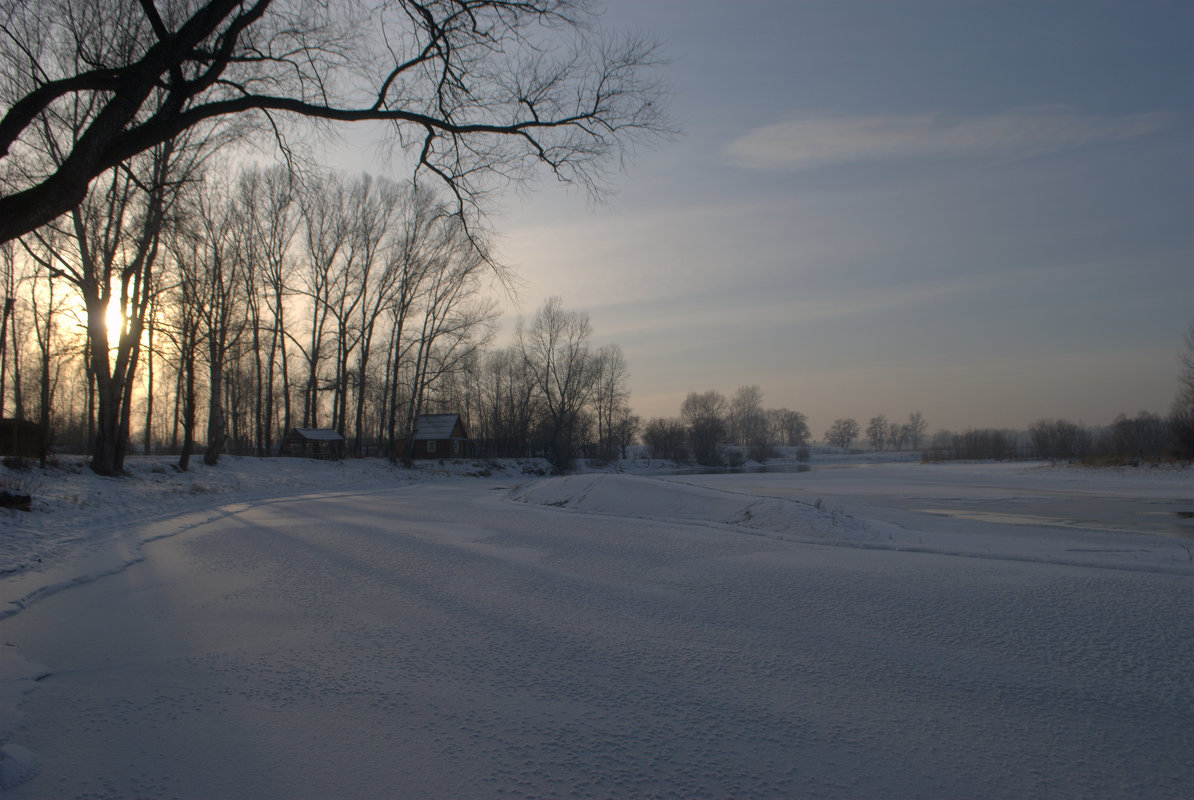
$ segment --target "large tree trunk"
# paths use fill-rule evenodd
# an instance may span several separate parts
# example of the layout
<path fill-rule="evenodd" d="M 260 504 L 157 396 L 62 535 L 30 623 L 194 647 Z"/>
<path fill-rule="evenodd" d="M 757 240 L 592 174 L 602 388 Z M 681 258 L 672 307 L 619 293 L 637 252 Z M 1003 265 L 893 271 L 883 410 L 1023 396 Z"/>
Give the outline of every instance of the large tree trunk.
<path fill-rule="evenodd" d="M 289 380 L 288 357 L 285 338 L 283 335 L 279 340 L 280 363 L 282 376 L 283 410 L 284 422 L 280 437 L 284 438 L 290 431 L 293 426 L 291 389 Z M 278 318 L 279 330 L 284 330 L 282 317 L 280 313 Z"/>
<path fill-rule="evenodd" d="M 171 452 L 176 452 L 178 447 L 178 437 L 181 406 L 183 394 L 183 379 L 184 371 L 180 363 L 175 379 L 173 412 L 172 417 L 170 448 Z"/>
<path fill-rule="evenodd" d="M 225 417 L 223 407 L 223 354 L 215 343 L 209 348 L 211 355 L 211 366 L 209 380 L 209 411 L 207 437 L 207 445 L 204 456 L 204 463 L 210 466 L 216 466 L 227 437 Z"/>
<path fill-rule="evenodd" d="M 155 329 L 153 313 L 151 311 L 148 322 L 147 379 L 144 437 L 145 455 L 150 454 L 152 446 L 152 425 L 154 382 L 153 338 Z"/>
<path fill-rule="evenodd" d="M 0 417 L 4 417 L 6 391 L 7 339 L 9 324 L 9 319 L 15 312 L 15 297 L 5 297 L 2 317 L 0 317 Z"/>
<path fill-rule="evenodd" d="M 183 442 L 179 457 L 178 468 L 182 471 L 187 471 L 189 467 L 189 461 L 194 449 L 194 434 L 196 411 L 194 344 L 193 339 L 184 330 L 183 357 L 182 371 L 183 375 L 183 388 L 181 393 L 182 411 Z"/>
<path fill-rule="evenodd" d="M 17 314 L 11 313 L 6 320 L 11 324 L 12 336 L 12 363 L 14 410 L 15 419 L 24 419 L 23 392 L 20 365 L 20 340 L 17 329 Z"/>
<path fill-rule="evenodd" d="M 121 435 L 120 383 L 106 376 L 97 376 L 97 400 L 95 440 L 91 463 L 91 467 L 97 474 L 107 476 L 118 476 L 122 473 L 125 448 Z"/>
<path fill-rule="evenodd" d="M 252 333 L 255 387 L 254 394 L 254 425 L 253 429 L 254 443 L 254 451 L 259 458 L 265 454 L 265 411 L 263 401 L 263 388 L 264 374 L 260 336 L 260 321 L 256 313 L 250 322 L 252 326 Z"/>
<path fill-rule="evenodd" d="M 107 303 L 92 295 L 86 299 L 88 310 L 88 337 L 91 343 L 91 369 L 96 385 L 96 426 L 93 452 L 90 467 L 98 474 L 106 476 L 118 476 L 123 468 L 124 447 L 120 435 L 121 410 L 120 405 L 123 382 L 113 377 L 111 370 L 106 317 Z"/>
<path fill-rule="evenodd" d="M 50 390 L 51 336 L 52 331 L 51 322 L 51 316 L 53 312 L 52 293 L 47 315 L 44 336 L 41 343 L 41 384 L 39 417 L 40 429 L 39 462 L 42 469 L 46 469 L 50 440 L 50 414 L 51 394 Z"/>

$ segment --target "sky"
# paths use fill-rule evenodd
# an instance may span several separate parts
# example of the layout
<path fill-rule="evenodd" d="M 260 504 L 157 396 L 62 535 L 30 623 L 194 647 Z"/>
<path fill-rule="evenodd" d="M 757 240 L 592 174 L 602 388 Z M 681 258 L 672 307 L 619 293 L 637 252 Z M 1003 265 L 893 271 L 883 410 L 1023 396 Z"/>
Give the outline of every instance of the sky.
<path fill-rule="evenodd" d="M 1107 424 L 1120 412 L 1167 412 L 1176 390 L 1179 354 L 1194 314 L 1193 2 L 1172 2 L 997 2 L 609 0 L 602 26 L 652 33 L 670 60 L 661 71 L 680 136 L 638 152 L 630 167 L 610 177 L 611 198 L 596 207 L 579 191 L 544 181 L 508 198 L 495 218 L 502 256 L 521 275 L 520 305 L 507 315 L 506 331 L 519 313 L 528 319 L 548 296 L 591 316 L 595 344 L 618 343 L 630 364 L 631 405 L 642 418 L 677 415 L 686 393 L 758 384 L 766 406 L 804 411 L 817 438 L 838 417 L 903 419 L 919 410 L 932 430 L 1026 426 L 1043 417 Z"/>

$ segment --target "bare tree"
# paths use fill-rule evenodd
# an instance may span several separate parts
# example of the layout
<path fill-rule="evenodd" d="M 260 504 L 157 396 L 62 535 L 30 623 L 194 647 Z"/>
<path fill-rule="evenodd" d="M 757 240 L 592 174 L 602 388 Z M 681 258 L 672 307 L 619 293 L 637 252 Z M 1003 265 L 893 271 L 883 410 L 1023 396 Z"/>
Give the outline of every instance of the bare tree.
<path fill-rule="evenodd" d="M 318 427 L 320 379 L 320 364 L 325 353 L 328 318 L 332 308 L 333 285 L 342 265 L 341 253 L 346 243 L 349 225 L 346 209 L 346 192 L 342 181 L 334 175 L 311 176 L 304 184 L 300 204 L 306 248 L 306 268 L 303 272 L 300 293 L 308 298 L 310 318 L 307 347 L 303 346 L 296 337 L 291 337 L 307 362 L 307 377 L 304 391 L 303 412 L 303 426 Z"/>
<path fill-rule="evenodd" d="M 1169 421 L 1179 455 L 1186 458 L 1194 457 L 1194 324 L 1192 322 L 1185 338 L 1185 348 L 1179 354 L 1180 369 L 1178 391 L 1170 410 Z"/>
<path fill-rule="evenodd" d="M 626 439 L 624 427 L 631 416 L 628 405 L 629 391 L 627 384 L 629 376 L 628 367 L 621 348 L 614 343 L 599 349 L 595 355 L 595 389 L 592 402 L 597 428 L 597 457 L 603 460 L 614 460 L 618 455 L 620 442 Z"/>
<path fill-rule="evenodd" d="M 886 417 L 882 415 L 878 415 L 870 419 L 866 432 L 867 437 L 874 451 L 882 450 L 887 440 L 888 434 L 888 423 Z"/>
<path fill-rule="evenodd" d="M 788 446 L 797 447 L 807 446 L 811 438 L 811 432 L 808 425 L 806 415 L 801 412 L 789 410 L 785 408 L 778 411 L 778 422 L 779 428 L 782 432 L 782 443 Z"/>
<path fill-rule="evenodd" d="M 342 352 L 345 396 L 347 392 L 348 359 L 355 349 L 357 355 L 353 374 L 356 386 L 353 452 L 360 454 L 365 431 L 365 412 L 369 365 L 374 346 L 374 334 L 385 309 L 393 301 L 396 288 L 401 276 L 401 269 L 386 250 L 393 247 L 393 231 L 403 203 L 409 201 L 409 193 L 389 180 L 375 181 L 363 176 L 354 187 L 351 203 L 353 214 L 349 243 L 350 261 L 355 267 L 357 296 L 351 305 L 356 309 L 355 323 L 343 340 Z"/>
<path fill-rule="evenodd" d="M 578 418 L 594 388 L 592 357 L 588 344 L 591 333 L 591 325 L 587 313 L 564 311 L 560 298 L 552 297 L 544 303 L 529 326 L 519 325 L 516 336 L 521 355 L 534 378 L 545 414 L 546 438 L 550 460 L 556 473 L 563 473 L 571 459 Z"/>
<path fill-rule="evenodd" d="M 391 282 L 386 305 L 389 327 L 389 338 L 386 354 L 385 376 L 382 386 L 383 407 L 379 416 L 385 423 L 385 438 L 389 443 L 391 459 L 401 458 L 417 414 L 403 413 L 401 379 L 404 366 L 409 366 L 420 345 L 429 343 L 422 330 L 418 336 L 412 332 L 418 316 L 418 304 L 431 296 L 428 286 L 441 280 L 443 271 L 452 268 L 455 258 L 475 259 L 481 252 L 474 246 L 471 253 L 460 253 L 462 241 L 459 219 L 451 215 L 428 188 L 411 184 L 400 207 L 400 218 L 396 221 L 385 270 Z M 407 388 L 413 387 L 417 381 L 408 382 Z M 415 391 L 406 397 L 413 398 L 419 394 Z M 425 325 L 428 321 L 425 313 L 422 321 Z"/>
<path fill-rule="evenodd" d="M 681 418 L 653 418 L 646 423 L 643 432 L 643 439 L 651 458 L 681 461 L 687 457 L 686 446 L 689 439 L 688 427 Z"/>
<path fill-rule="evenodd" d="M 236 201 L 240 210 L 236 224 L 242 228 L 240 235 L 244 250 L 244 268 L 241 272 L 252 373 L 252 447 L 258 456 L 272 452 L 274 412 L 273 399 L 275 359 L 280 337 L 279 317 L 282 313 L 280 297 L 284 290 L 280 277 L 287 247 L 295 229 L 288 174 L 278 181 L 277 170 L 265 171 L 255 166 L 240 171 L 236 184 Z M 275 274 L 279 276 L 277 292 L 271 287 Z"/>
<path fill-rule="evenodd" d="M 3 308 L 0 317 L 0 417 L 5 416 L 5 403 L 7 395 L 7 376 L 11 370 L 14 376 L 14 399 L 17 410 L 15 415 L 20 419 L 23 415 L 20 383 L 19 346 L 16 334 L 17 272 L 16 244 L 11 242 L 0 243 L 0 265 L 4 270 L 0 274 L 3 284 Z M 12 334 L 11 354 L 10 356 L 9 333 L 11 328 Z"/>
<path fill-rule="evenodd" d="M 90 373 L 97 386 L 96 433 L 91 466 L 100 475 L 120 474 L 127 447 L 134 380 L 141 349 L 141 339 L 152 294 L 158 288 L 155 276 L 163 223 L 186 176 L 194 170 L 202 151 L 171 140 L 134 164 L 124 164 L 110 171 L 102 182 L 97 183 L 85 202 L 71 210 L 65 226 L 32 233 L 33 238 L 43 242 L 57 230 L 70 234 L 71 249 L 53 248 L 57 273 L 78 291 L 86 310 Z M 108 322 L 109 304 L 116 304 L 121 321 L 112 344 Z"/>
<path fill-rule="evenodd" d="M 488 454 L 498 456 L 525 456 L 530 452 L 532 424 L 537 415 L 537 398 L 534 379 L 516 344 L 487 354 L 483 359 L 478 379 L 479 409 L 477 417 L 472 420 L 474 436 L 480 439 Z"/>
<path fill-rule="evenodd" d="M 243 217 L 243 209 L 234 199 L 228 186 L 215 179 L 208 179 L 199 189 L 197 201 L 197 224 L 202 258 L 200 283 L 203 335 L 207 345 L 209 407 L 206 449 L 203 461 L 212 467 L 217 463 L 228 435 L 224 398 L 225 367 L 230 351 L 235 347 L 244 328 L 243 283 L 241 276 L 246 264 L 244 226 L 237 221 Z"/>
<path fill-rule="evenodd" d="M 638 139 L 666 132 L 653 75 L 656 45 L 639 37 L 602 36 L 582 0 L 472 0 L 465 2 L 288 3 L 283 0 L 225 0 L 169 5 L 130 0 L 0 0 L 0 99 L 7 110 L 0 122 L 0 241 L 6 241 L 48 223 L 82 202 L 92 181 L 137 154 L 152 150 L 195 126 L 218 120 L 275 136 L 286 151 L 285 126 L 295 120 L 391 122 L 395 143 L 410 150 L 418 167 L 443 179 L 462 206 L 476 201 L 495 180 L 523 179 L 540 164 L 560 179 L 596 187 L 603 166 Z M 49 134 L 59 157 L 47 158 L 42 133 Z M 84 111 L 67 124 L 64 108 Z"/>
<path fill-rule="evenodd" d="M 39 444 L 39 458 L 42 468 L 46 466 L 51 434 L 52 403 L 60 371 L 62 358 L 55 344 L 58 329 L 57 318 L 62 310 L 63 300 L 61 296 L 55 296 L 55 264 L 53 250 L 58 244 L 53 240 L 60 238 L 47 232 L 51 239 L 41 238 L 39 247 L 30 247 L 28 242 L 23 243 L 25 251 L 32 262 L 32 269 L 26 276 L 26 290 L 40 369 L 39 382 L 38 422 L 41 430 L 41 440 Z"/>
<path fill-rule="evenodd" d="M 920 412 L 913 412 L 909 416 L 906 426 L 908 442 L 913 450 L 919 450 L 921 441 L 927 429 L 928 423 Z"/>
<path fill-rule="evenodd" d="M 724 395 L 714 389 L 703 393 L 691 392 L 686 396 L 681 407 L 681 418 L 687 427 L 694 457 L 700 464 L 714 464 L 720 461 L 717 447 L 727 432 L 726 415 L 727 403 Z"/>
<path fill-rule="evenodd" d="M 758 385 L 745 385 L 738 388 L 729 404 L 728 420 L 731 440 L 736 444 L 750 448 L 754 457 L 761 456 L 766 449 L 767 441 L 766 420 L 762 402 L 763 393 Z"/>
<path fill-rule="evenodd" d="M 273 424 L 275 416 L 275 391 L 276 371 L 281 377 L 280 392 L 283 406 L 281 420 L 284 435 L 292 425 L 289 371 L 286 343 L 286 298 L 292 265 L 290 248 L 301 221 L 295 204 L 296 188 L 291 172 L 281 167 L 269 169 L 251 171 L 247 177 L 243 200 L 247 207 L 248 221 L 253 227 L 251 235 L 258 249 L 261 265 L 252 274 L 260 275 L 261 307 L 257 320 L 269 315 L 269 334 L 263 353 L 257 338 L 262 322 L 254 326 L 254 348 L 260 363 L 264 361 L 264 374 L 259 380 L 263 394 L 259 411 L 262 445 L 265 452 L 273 452 Z M 250 298 L 258 292 L 249 291 Z"/>
<path fill-rule="evenodd" d="M 179 453 L 178 470 L 187 471 L 194 449 L 198 399 L 197 390 L 197 368 L 198 350 L 204 328 L 202 323 L 204 286 L 203 262 L 204 250 L 201 227 L 188 218 L 188 224 L 177 226 L 166 239 L 168 251 L 174 263 L 176 279 L 170 291 L 169 311 L 165 331 L 173 341 L 177 360 L 176 373 L 175 435 L 181 423 L 183 437 Z"/>
<path fill-rule="evenodd" d="M 857 421 L 851 418 L 842 419 L 838 418 L 824 435 L 827 442 L 833 446 L 843 449 L 848 449 L 861 430 Z"/>
<path fill-rule="evenodd" d="M 410 392 L 407 405 L 407 425 L 402 460 L 408 463 L 413 455 L 415 426 L 429 388 L 435 381 L 461 367 L 481 344 L 491 337 L 496 314 L 492 302 L 477 299 L 479 277 L 486 262 L 456 218 L 452 217 L 452 230 L 456 233 L 449 238 L 440 256 L 442 260 L 429 271 L 421 300 L 422 310 L 420 328 L 416 337 L 410 373 Z"/>
<path fill-rule="evenodd" d="M 634 442 L 643 425 L 641 417 L 633 414 L 628 404 L 621 407 L 614 420 L 613 434 L 620 451 L 620 457 L 624 459 L 628 457 L 628 449 Z"/>

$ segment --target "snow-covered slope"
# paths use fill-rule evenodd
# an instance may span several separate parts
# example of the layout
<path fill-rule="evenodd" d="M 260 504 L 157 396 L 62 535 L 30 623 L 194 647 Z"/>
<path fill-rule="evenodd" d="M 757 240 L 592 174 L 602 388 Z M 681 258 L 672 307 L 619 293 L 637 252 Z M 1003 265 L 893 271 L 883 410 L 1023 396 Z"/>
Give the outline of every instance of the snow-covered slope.
<path fill-rule="evenodd" d="M 117 571 L 140 560 L 142 544 L 199 526 L 265 499 L 303 495 L 388 490 L 415 482 L 471 477 L 538 477 L 549 470 L 545 461 L 467 460 L 417 462 L 413 468 L 398 467 L 383 459 L 324 461 L 296 458 L 263 459 L 225 456 L 214 466 L 205 465 L 201 458 L 192 459 L 190 471 L 178 472 L 171 457 L 133 457 L 126 460 L 126 476 L 112 479 L 95 475 L 80 458 L 62 458 L 45 471 L 31 465 L 17 470 L 0 464 L 0 488 L 33 496 L 32 512 L 0 508 L 0 619 L 16 612 L 29 602 L 69 586 Z"/>

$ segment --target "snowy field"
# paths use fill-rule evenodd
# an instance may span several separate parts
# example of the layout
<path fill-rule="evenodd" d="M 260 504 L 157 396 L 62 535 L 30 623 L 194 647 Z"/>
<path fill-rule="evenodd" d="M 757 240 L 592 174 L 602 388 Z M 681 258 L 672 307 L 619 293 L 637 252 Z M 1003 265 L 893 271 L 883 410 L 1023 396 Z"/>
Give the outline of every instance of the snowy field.
<path fill-rule="evenodd" d="M 0 787 L 7 798 L 1016 797 L 1190 797 L 1194 792 L 1194 519 L 1194 474 L 1188 469 L 1093 470 L 1045 465 L 868 463 L 814 456 L 812 471 L 713 475 L 587 474 L 543 479 L 522 464 L 434 463 L 414 472 L 375 462 L 232 459 L 180 476 L 162 460 L 133 460 L 131 479 L 105 480 L 82 470 L 0 472 L 4 486 L 31 489 L 35 512 L 0 511 Z"/>

